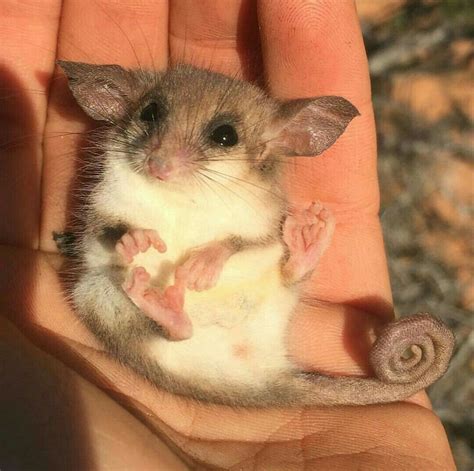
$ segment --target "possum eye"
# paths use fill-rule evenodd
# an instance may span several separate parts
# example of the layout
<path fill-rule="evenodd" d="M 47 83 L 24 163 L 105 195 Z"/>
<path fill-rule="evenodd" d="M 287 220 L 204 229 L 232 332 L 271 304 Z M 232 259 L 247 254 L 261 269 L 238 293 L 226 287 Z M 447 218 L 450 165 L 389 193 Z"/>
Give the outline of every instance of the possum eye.
<path fill-rule="evenodd" d="M 157 103 L 156 102 L 152 102 L 143 108 L 140 114 L 140 120 L 144 122 L 151 123 L 158 121 L 159 115 L 159 108 Z"/>
<path fill-rule="evenodd" d="M 230 147 L 236 145 L 238 142 L 238 137 L 237 132 L 234 127 L 228 124 L 224 124 L 217 127 L 211 132 L 210 137 L 212 141 L 220 146 L 225 147 Z"/>

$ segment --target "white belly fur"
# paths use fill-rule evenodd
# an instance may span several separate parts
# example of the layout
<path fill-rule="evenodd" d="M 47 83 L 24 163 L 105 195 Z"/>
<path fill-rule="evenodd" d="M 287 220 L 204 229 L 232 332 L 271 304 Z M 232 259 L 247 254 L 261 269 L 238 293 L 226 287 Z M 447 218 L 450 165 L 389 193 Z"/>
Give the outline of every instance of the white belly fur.
<path fill-rule="evenodd" d="M 297 301 L 297 293 L 282 285 L 280 273 L 280 262 L 284 246 L 279 242 L 264 247 L 244 250 L 233 255 L 226 264 L 217 286 L 207 292 L 186 292 L 185 309 L 193 324 L 193 336 L 186 341 L 172 342 L 158 336 L 143 347 L 166 371 L 189 378 L 214 380 L 253 385 L 262 384 L 274 374 L 288 370 L 289 362 L 286 357 L 285 338 L 289 318 Z M 168 246 L 166 253 L 162 254 L 152 249 L 136 257 L 133 266 L 144 266 L 154 278 L 154 283 L 163 286 L 172 283 L 175 265 L 189 249 L 214 241 L 224 240 L 233 234 L 246 238 L 257 238 L 270 232 L 275 219 L 265 198 L 240 198 L 231 193 L 199 192 L 188 195 L 167 190 L 159 185 L 146 185 L 140 175 L 131 176 L 128 170 L 122 173 L 115 167 L 113 176 L 104 186 L 108 191 L 97 192 L 94 206 L 100 211 L 118 216 L 133 227 L 157 230 Z M 92 256 L 88 263 L 101 263 L 97 245 Z"/>
<path fill-rule="evenodd" d="M 279 272 L 276 268 L 281 254 L 281 247 L 274 246 L 264 250 L 256 250 L 251 253 L 239 253 L 230 259 L 217 286 L 205 292 L 189 292 L 186 297 L 185 308 L 193 323 L 194 332 L 190 339 L 178 342 L 170 342 L 162 338 L 156 338 L 148 344 L 147 350 L 165 369 L 191 379 L 204 378 L 218 382 L 225 378 L 226 382 L 234 382 L 240 385 L 262 385 L 274 375 L 288 370 L 290 366 L 285 354 L 286 350 L 285 344 L 288 321 L 297 300 L 297 294 L 282 285 Z M 242 278 L 240 269 L 245 265 L 259 268 L 249 272 L 251 276 L 246 280 Z M 266 265 L 273 257 L 273 266 Z"/>

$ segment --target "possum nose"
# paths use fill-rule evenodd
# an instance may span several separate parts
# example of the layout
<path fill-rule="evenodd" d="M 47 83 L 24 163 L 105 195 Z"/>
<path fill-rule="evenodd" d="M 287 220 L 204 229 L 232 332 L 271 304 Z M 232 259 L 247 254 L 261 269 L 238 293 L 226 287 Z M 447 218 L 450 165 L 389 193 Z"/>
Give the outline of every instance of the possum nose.
<path fill-rule="evenodd" d="M 149 173 L 154 177 L 164 181 L 168 180 L 173 172 L 174 168 L 172 164 L 168 161 L 156 160 L 151 159 L 148 163 Z"/>

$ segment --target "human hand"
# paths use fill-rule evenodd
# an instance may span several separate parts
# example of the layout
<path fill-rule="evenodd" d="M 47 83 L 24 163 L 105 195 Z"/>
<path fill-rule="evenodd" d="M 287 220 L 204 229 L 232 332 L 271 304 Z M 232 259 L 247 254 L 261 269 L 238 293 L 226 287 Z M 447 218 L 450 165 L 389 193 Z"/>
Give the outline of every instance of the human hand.
<path fill-rule="evenodd" d="M 55 58 L 158 68 L 179 60 L 252 79 L 263 77 L 273 95 L 289 98 L 335 94 L 349 99 L 361 112 L 336 144 L 317 159 L 303 159 L 288 167 L 288 190 L 294 203 L 323 200 L 335 214 L 338 223 L 334 239 L 307 291 L 321 302 L 317 307 L 300 309 L 289 337 L 291 354 L 303 367 L 334 374 L 370 374 L 367 363 L 371 331 L 381 318 L 390 318 L 392 307 L 378 213 L 375 134 L 366 59 L 354 6 L 348 1 L 261 0 L 185 1 L 151 1 L 142 6 L 130 1 L 112 5 L 105 1 L 83 2 L 50 0 L 22 8 L 14 2 L 3 5 L 2 56 L 8 58 L 1 77 L 5 96 L 4 132 L 9 144 L 2 147 L 2 187 L 0 235 L 2 244 L 1 311 L 44 349 L 108 391 L 112 397 L 133 412 L 133 416 L 69 370 L 58 365 L 53 384 L 73 383 L 80 394 L 68 400 L 82 402 L 83 447 L 102 451 L 100 465 L 122 462 L 142 469 L 145 458 L 163 469 L 166 452 L 155 436 L 163 437 L 177 456 L 196 465 L 241 469 L 356 468 L 396 469 L 453 468 L 452 460 L 442 426 L 429 409 L 425 395 L 418 395 L 409 402 L 381 406 L 247 411 L 194 403 L 157 390 L 104 355 L 92 336 L 79 324 L 62 296 L 56 270 L 52 232 L 64 228 L 71 184 L 75 171 L 74 158 L 88 123 L 74 105 L 63 80 L 52 80 Z M 56 366 L 55 360 L 32 349 L 31 361 Z M 141 454 L 130 454 L 135 446 L 141 450 Z M 142 430 L 137 417 L 150 429 Z M 32 394 L 22 400 L 38 400 Z"/>

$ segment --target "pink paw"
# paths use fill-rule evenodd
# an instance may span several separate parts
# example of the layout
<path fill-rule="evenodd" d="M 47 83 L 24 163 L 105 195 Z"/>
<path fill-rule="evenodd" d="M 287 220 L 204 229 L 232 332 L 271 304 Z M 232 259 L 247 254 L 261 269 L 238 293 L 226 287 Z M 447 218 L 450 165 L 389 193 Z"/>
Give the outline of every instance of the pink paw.
<path fill-rule="evenodd" d="M 132 263 L 135 256 L 140 252 L 145 252 L 152 246 L 160 252 L 166 252 L 166 245 L 155 230 L 147 229 L 149 230 L 141 229 L 132 229 L 122 236 L 120 240 L 116 243 L 115 250 L 121 255 L 123 260 L 128 264 Z"/>
<path fill-rule="evenodd" d="M 188 259 L 180 266 L 176 269 L 176 279 L 190 290 L 201 291 L 209 289 L 215 286 L 218 281 L 224 265 L 233 252 L 224 243 L 216 243 L 200 249 L 193 251 Z"/>
<path fill-rule="evenodd" d="M 166 332 L 170 340 L 183 340 L 192 337 L 192 325 L 190 320 L 183 310 L 184 302 L 184 288 L 173 286 L 166 288 L 162 293 L 156 288 L 150 286 L 150 274 L 142 267 L 137 267 L 132 272 L 128 280 L 125 281 L 122 287 L 134 304 L 141 309 L 143 313 L 149 317 L 162 327 Z"/>
<path fill-rule="evenodd" d="M 319 202 L 314 202 L 307 209 L 298 211 L 294 214 L 287 217 L 284 224 L 283 234 L 283 238 L 289 249 L 290 254 L 289 259 L 285 266 L 285 271 L 293 281 L 299 280 L 316 268 L 322 256 L 331 243 L 335 227 L 335 219 L 331 212 Z"/>

